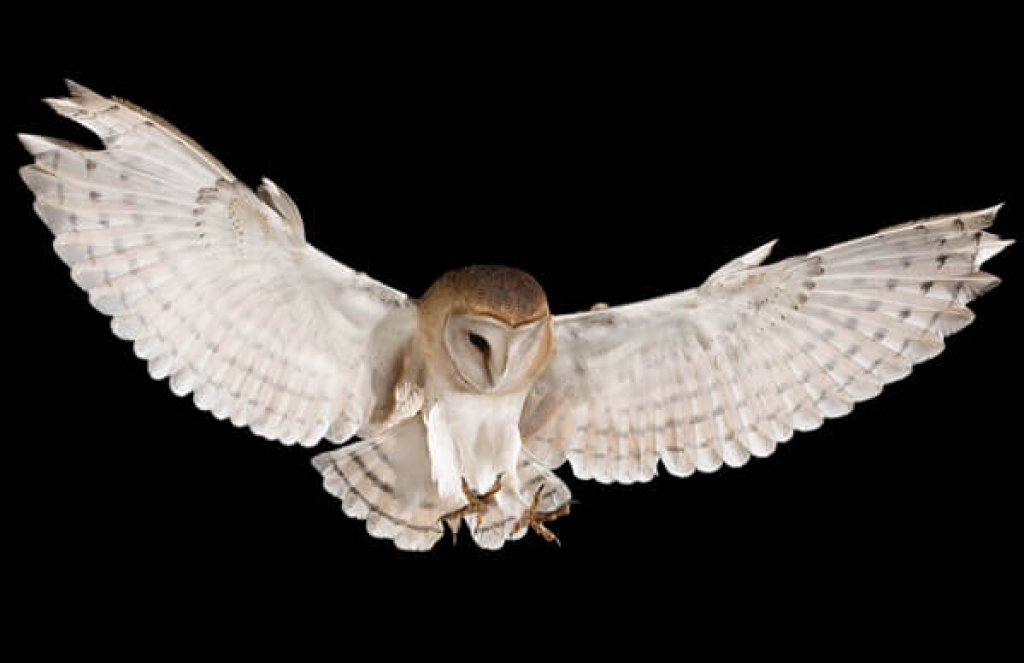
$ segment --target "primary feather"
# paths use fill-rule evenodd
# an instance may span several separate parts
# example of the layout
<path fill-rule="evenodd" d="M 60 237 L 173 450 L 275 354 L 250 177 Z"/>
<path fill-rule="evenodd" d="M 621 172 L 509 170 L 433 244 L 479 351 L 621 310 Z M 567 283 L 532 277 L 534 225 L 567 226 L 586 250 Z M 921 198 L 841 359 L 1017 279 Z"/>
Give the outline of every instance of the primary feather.
<path fill-rule="evenodd" d="M 329 258 L 306 243 L 301 213 L 286 192 L 268 179 L 253 193 L 214 158 L 162 120 L 119 99 L 109 99 L 69 82 L 70 98 L 48 100 L 55 111 L 92 129 L 105 145 L 100 151 L 41 136 L 20 136 L 35 161 L 20 171 L 35 196 L 35 210 L 54 234 L 54 248 L 97 309 L 112 317 L 113 333 L 131 342 L 155 379 L 168 378 L 174 394 L 192 394 L 196 406 L 271 439 L 311 445 L 324 437 L 342 443 L 356 433 L 367 439 L 314 458 L 328 491 L 339 498 L 346 515 L 366 520 L 368 531 L 405 549 L 428 550 L 443 535 L 443 524 L 467 523 L 476 544 L 492 549 L 524 534 L 526 523 L 550 540 L 558 540 L 542 524 L 568 511 L 570 491 L 550 470 L 568 460 L 578 476 L 606 482 L 649 481 L 662 463 L 674 476 L 709 471 L 770 454 L 779 442 L 847 412 L 943 349 L 944 338 L 972 322 L 967 304 L 999 283 L 980 266 L 1010 244 L 987 231 L 999 208 L 918 221 L 766 266 L 772 242 L 726 264 L 697 288 L 653 300 L 551 319 L 544 291 L 531 276 L 507 267 L 470 267 L 440 277 L 419 302 Z M 478 497 L 492 483 L 491 502 Z"/>
<path fill-rule="evenodd" d="M 648 481 L 655 475 L 659 459 L 672 474 L 681 476 L 744 464 L 751 456 L 766 456 L 798 430 L 812 430 L 828 418 L 846 415 L 856 403 L 876 396 L 885 384 L 906 376 L 914 364 L 930 359 L 943 350 L 945 338 L 974 320 L 966 304 L 995 286 L 999 279 L 979 270 L 983 263 L 1010 244 L 987 231 L 999 208 L 945 216 L 888 228 L 873 235 L 762 267 L 771 243 L 721 267 L 699 288 L 640 303 L 556 318 L 558 354 L 529 399 L 522 424 L 526 445 L 550 468 L 569 460 L 576 475 L 606 482 Z"/>
<path fill-rule="evenodd" d="M 94 131 L 105 144 L 101 151 L 31 134 L 19 137 L 36 162 L 21 169 L 22 177 L 36 195 L 35 210 L 55 235 L 54 247 L 95 308 L 112 317 L 113 333 L 131 342 L 155 379 L 167 378 L 176 395 L 193 394 L 196 406 L 271 439 L 313 445 L 325 435 L 343 441 L 367 423 L 371 411 L 389 395 L 374 386 L 376 374 L 394 372 L 398 353 L 373 353 L 374 346 L 408 342 L 415 324 L 414 309 L 405 296 L 330 259 L 306 243 L 298 210 L 285 192 L 266 180 L 258 197 L 212 157 L 165 122 L 121 100 L 105 98 L 80 85 L 69 83 L 71 97 L 47 101 L 55 110 Z M 379 326 L 389 338 L 374 336 Z"/>

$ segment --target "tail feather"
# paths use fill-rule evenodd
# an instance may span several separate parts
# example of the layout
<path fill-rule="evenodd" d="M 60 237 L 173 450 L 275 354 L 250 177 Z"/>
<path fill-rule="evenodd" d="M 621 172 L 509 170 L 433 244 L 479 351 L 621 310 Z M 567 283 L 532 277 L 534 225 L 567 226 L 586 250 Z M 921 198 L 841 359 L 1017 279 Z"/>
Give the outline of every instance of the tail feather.
<path fill-rule="evenodd" d="M 454 521 L 446 521 L 445 516 L 464 506 L 465 500 L 460 497 L 446 498 L 440 496 L 431 477 L 425 429 L 419 417 L 413 417 L 371 439 L 351 444 L 315 457 L 312 464 L 323 474 L 325 489 L 340 499 L 343 512 L 348 516 L 366 521 L 366 529 L 372 536 L 393 540 L 397 547 L 404 550 L 423 551 L 431 549 L 443 535 L 445 521 L 455 533 L 465 526 L 474 542 L 482 548 L 493 550 L 501 548 L 506 541 L 519 539 L 526 534 L 528 527 L 516 528 L 517 523 L 539 489 L 542 495 L 537 508 L 541 511 L 554 511 L 568 503 L 571 497 L 568 487 L 554 474 L 540 465 L 527 451 L 523 450 L 514 476 L 507 477 L 491 505 L 479 518 L 473 513 Z"/>
<path fill-rule="evenodd" d="M 324 475 L 324 489 L 342 500 L 342 508 L 346 515 L 366 521 L 367 531 L 374 537 L 392 539 L 400 549 L 424 551 L 430 549 L 443 535 L 442 515 L 458 508 L 459 503 L 442 500 L 431 484 L 425 440 L 420 422 L 414 418 L 387 431 L 376 438 L 347 445 L 339 449 L 316 456 L 312 463 Z"/>
<path fill-rule="evenodd" d="M 501 548 L 507 540 L 518 540 L 528 532 L 528 527 L 517 527 L 518 521 L 530 504 L 537 491 L 541 491 L 541 498 L 537 507 L 539 511 L 554 511 L 571 501 L 571 494 L 566 484 L 552 472 L 544 467 L 524 448 L 521 452 L 514 477 L 507 478 L 506 490 L 498 493 L 497 498 L 478 524 L 471 520 L 467 522 L 473 540 L 482 548 L 494 550 Z"/>

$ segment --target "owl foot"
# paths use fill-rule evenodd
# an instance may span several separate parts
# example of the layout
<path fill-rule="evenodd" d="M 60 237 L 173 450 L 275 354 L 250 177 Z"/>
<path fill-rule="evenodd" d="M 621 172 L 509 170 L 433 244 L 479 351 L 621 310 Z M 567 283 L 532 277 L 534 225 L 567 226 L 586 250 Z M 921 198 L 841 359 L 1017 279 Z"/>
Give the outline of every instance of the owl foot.
<path fill-rule="evenodd" d="M 548 511 L 542 511 L 538 510 L 545 485 L 542 484 L 535 493 L 530 505 L 513 526 L 513 533 L 516 533 L 528 525 L 547 542 L 552 542 L 560 546 L 560 540 L 545 524 L 563 516 L 568 515 L 570 511 L 570 502 L 566 503 L 556 509 Z"/>
<path fill-rule="evenodd" d="M 485 493 L 477 494 L 471 489 L 466 480 L 462 478 L 461 489 L 467 501 L 465 506 L 445 514 L 440 517 L 438 522 L 445 521 L 457 524 L 453 527 L 453 531 L 458 531 L 455 528 L 462 517 L 469 515 L 475 515 L 476 525 L 480 525 L 489 505 L 493 503 L 496 495 L 501 488 L 501 482 L 504 475 L 499 474 L 490 488 Z"/>

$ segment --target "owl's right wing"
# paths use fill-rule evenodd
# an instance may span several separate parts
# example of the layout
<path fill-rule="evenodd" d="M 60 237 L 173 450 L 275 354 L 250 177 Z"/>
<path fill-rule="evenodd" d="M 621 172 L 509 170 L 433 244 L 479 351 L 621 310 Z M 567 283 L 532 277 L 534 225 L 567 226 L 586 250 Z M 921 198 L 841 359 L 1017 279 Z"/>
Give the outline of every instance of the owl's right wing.
<path fill-rule="evenodd" d="M 766 456 L 796 431 L 816 429 L 825 419 L 848 414 L 855 403 L 877 396 L 884 385 L 906 376 L 914 364 L 930 359 L 944 348 L 944 338 L 970 323 L 974 315 L 965 305 L 997 284 L 998 279 L 981 271 L 981 264 L 1010 244 L 987 232 L 999 208 L 944 216 L 885 229 L 875 234 L 772 264 L 762 264 L 772 247 L 770 243 L 723 266 L 698 288 L 638 303 L 556 318 L 557 353 L 528 398 L 521 425 L 525 446 L 550 468 L 569 460 L 577 476 L 608 482 L 649 481 L 655 474 L 659 459 L 671 473 L 681 476 L 745 463 L 751 456 Z"/>
<path fill-rule="evenodd" d="M 336 262 L 306 243 L 301 218 L 291 198 L 267 179 L 255 194 L 196 144 L 162 120 L 119 99 L 108 99 L 69 81 L 70 98 L 47 100 L 54 110 L 96 132 L 106 148 L 97 151 L 63 141 L 31 135 L 19 136 L 36 161 L 20 171 L 36 198 L 34 209 L 55 235 L 54 247 L 94 307 L 111 317 L 114 334 L 131 342 L 155 379 L 169 377 L 172 390 L 179 395 L 193 394 L 196 406 L 268 438 L 311 446 L 325 436 L 340 442 L 366 426 L 378 408 L 386 407 L 402 353 L 415 329 L 415 305 L 403 294 Z"/>

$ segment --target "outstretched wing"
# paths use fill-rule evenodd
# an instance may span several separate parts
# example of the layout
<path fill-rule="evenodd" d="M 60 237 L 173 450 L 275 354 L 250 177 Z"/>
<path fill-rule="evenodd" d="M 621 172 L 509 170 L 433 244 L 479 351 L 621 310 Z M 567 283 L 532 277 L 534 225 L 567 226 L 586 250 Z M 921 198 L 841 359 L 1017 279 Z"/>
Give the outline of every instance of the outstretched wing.
<path fill-rule="evenodd" d="M 269 438 L 311 445 L 326 435 L 341 442 L 366 424 L 373 410 L 388 398 L 389 378 L 397 370 L 400 353 L 414 330 L 413 306 L 404 295 L 331 259 L 305 243 L 302 221 L 292 200 L 266 179 L 256 195 L 197 145 L 162 120 L 117 98 L 110 100 L 69 81 L 70 98 L 47 100 L 55 110 L 97 133 L 106 149 L 94 150 L 55 139 L 29 135 L 19 136 L 36 161 L 20 170 L 23 178 L 36 197 L 34 209 L 55 235 L 54 247 L 98 311 L 113 316 L 112 327 L 117 336 L 134 342 L 135 354 L 148 361 L 150 374 L 157 379 L 169 377 L 172 390 L 179 395 L 193 393 L 196 406 Z"/>
<path fill-rule="evenodd" d="M 698 288 L 636 304 L 556 318 L 557 355 L 528 398 L 521 426 L 526 446 L 549 467 L 569 460 L 576 475 L 605 482 L 647 481 L 654 477 L 659 459 L 671 473 L 680 476 L 743 464 L 752 456 L 766 456 L 797 430 L 814 430 L 826 419 L 847 414 L 856 403 L 876 396 L 885 384 L 905 377 L 915 364 L 936 356 L 944 348 L 943 338 L 970 323 L 974 315 L 965 305 L 998 284 L 998 279 L 979 270 L 981 264 L 1011 243 L 983 230 L 991 224 L 999 208 L 908 223 L 803 256 L 761 266 L 771 248 L 771 243 L 723 266 Z"/>

